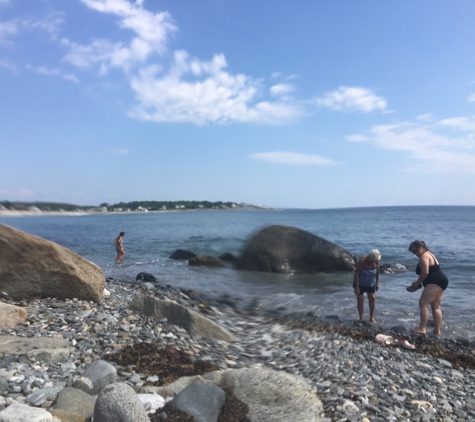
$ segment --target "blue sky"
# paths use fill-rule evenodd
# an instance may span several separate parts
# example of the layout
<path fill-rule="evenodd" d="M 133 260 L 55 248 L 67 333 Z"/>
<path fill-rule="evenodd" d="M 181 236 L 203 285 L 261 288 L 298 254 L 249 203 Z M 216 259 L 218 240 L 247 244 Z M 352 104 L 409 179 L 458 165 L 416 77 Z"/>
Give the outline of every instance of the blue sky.
<path fill-rule="evenodd" d="M 453 2 L 430 0 L 389 2 L 383 1 L 184 0 L 180 1 L 134 0 L 0 0 L 0 200 L 57 201 L 88 205 L 138 200 L 222 200 L 281 207 L 316 208 L 398 205 L 475 205 L 475 2 L 470 0 Z"/>

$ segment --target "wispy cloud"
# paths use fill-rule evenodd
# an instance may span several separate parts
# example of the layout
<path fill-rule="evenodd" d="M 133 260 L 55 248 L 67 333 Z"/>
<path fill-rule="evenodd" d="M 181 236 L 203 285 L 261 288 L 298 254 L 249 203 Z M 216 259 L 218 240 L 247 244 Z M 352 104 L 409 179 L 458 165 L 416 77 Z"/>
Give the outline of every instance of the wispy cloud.
<path fill-rule="evenodd" d="M 0 58 L 0 67 L 13 71 L 17 71 L 17 67 L 8 59 L 4 58 Z"/>
<path fill-rule="evenodd" d="M 64 20 L 61 13 L 56 13 L 48 16 L 43 19 L 35 20 L 28 19 L 24 20 L 18 19 L 2 22 L 0 22 L 0 44 L 8 45 L 12 45 L 12 38 L 24 31 L 38 30 L 46 32 L 50 35 L 52 39 L 55 39 Z"/>
<path fill-rule="evenodd" d="M 361 87 L 352 87 L 340 86 L 337 90 L 327 93 L 322 97 L 317 98 L 317 104 L 321 107 L 327 108 L 338 111 L 358 111 L 362 112 L 381 111 L 385 109 L 387 105 L 386 100 L 382 97 L 376 95 L 369 89 Z"/>
<path fill-rule="evenodd" d="M 374 126 L 365 134 L 352 135 L 347 137 L 347 141 L 358 142 L 368 142 L 379 148 L 406 152 L 415 160 L 420 163 L 404 170 L 431 173 L 475 173 L 475 118 L 458 117 L 442 120 L 433 124 L 419 121 L 398 123 L 390 125 L 380 125 Z M 447 130 L 452 131 L 447 135 Z M 460 135 L 460 131 L 466 131 Z M 454 129 L 458 132 L 452 133 Z"/>
<path fill-rule="evenodd" d="M 85 68 L 98 64 L 102 75 L 112 67 L 120 68 L 127 72 L 135 65 L 143 63 L 154 53 L 163 53 L 166 49 L 166 45 L 169 35 L 177 30 L 177 28 L 168 12 L 152 13 L 143 8 L 142 1 L 138 1 L 133 4 L 126 0 L 80 0 L 88 7 L 99 12 L 112 14 L 119 17 L 119 24 L 122 28 L 130 30 L 136 35 L 127 43 L 116 42 L 105 39 L 97 39 L 86 45 L 79 44 L 63 38 L 63 44 L 71 49 L 65 57 L 65 60 L 79 67 Z"/>
<path fill-rule="evenodd" d="M 26 68 L 31 71 L 45 76 L 57 76 L 62 78 L 68 81 L 76 83 L 80 83 L 77 77 L 73 74 L 68 73 L 64 73 L 61 69 L 55 68 L 49 68 L 45 66 L 39 66 L 35 67 L 27 63 Z"/>
<path fill-rule="evenodd" d="M 276 84 L 271 87 L 269 91 L 272 96 L 277 96 L 289 94 L 294 92 L 295 88 L 292 84 Z"/>
<path fill-rule="evenodd" d="M 254 159 L 262 161 L 280 164 L 295 165 L 313 165 L 322 166 L 335 165 L 342 164 L 330 159 L 329 159 L 316 155 L 312 155 L 299 153 L 286 151 L 277 151 L 275 152 L 267 152 L 255 153 L 248 156 L 248 158 Z"/>
<path fill-rule="evenodd" d="M 475 93 L 474 93 L 470 95 L 467 100 L 469 102 L 475 102 Z"/>

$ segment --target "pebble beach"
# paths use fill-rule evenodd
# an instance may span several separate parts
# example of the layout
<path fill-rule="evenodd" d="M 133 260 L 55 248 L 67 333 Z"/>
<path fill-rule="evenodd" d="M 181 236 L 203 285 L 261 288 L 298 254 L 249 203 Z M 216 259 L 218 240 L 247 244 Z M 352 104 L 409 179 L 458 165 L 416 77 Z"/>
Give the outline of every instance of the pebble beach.
<path fill-rule="evenodd" d="M 153 343 L 162 347 L 169 346 L 183 351 L 193 359 L 205 361 L 221 369 L 231 368 L 262 367 L 284 371 L 302 377 L 308 381 L 323 404 L 323 421 L 415 421 L 475 421 L 475 346 L 469 341 L 415 338 L 401 332 L 400 338 L 409 339 L 415 350 L 374 342 L 374 335 L 385 331 L 397 338 L 397 332 L 356 322 L 350 326 L 339 323 L 337 317 L 329 316 L 328 321 L 318 321 L 311 315 L 289 317 L 261 314 L 251 309 L 238 309 L 231 300 L 212 300 L 193 291 L 180 290 L 158 283 L 137 282 L 109 278 L 106 288 L 108 292 L 100 304 L 77 300 L 40 299 L 31 301 L 9 302 L 28 309 L 28 322 L 12 330 L 3 330 L 0 334 L 21 337 L 54 337 L 68 340 L 74 351 L 63 364 L 43 364 L 34 358 L 21 355 L 0 354 L 0 384 L 4 393 L 0 398 L 0 410 L 18 402 L 54 411 L 54 396 L 39 401 L 37 392 L 46 388 L 59 390 L 73 385 L 93 362 L 135 343 Z M 129 310 L 129 303 L 138 292 L 162 299 L 168 298 L 200 312 L 232 333 L 236 341 L 229 343 L 190 335 L 183 329 L 162 320 L 148 319 Z M 141 387 L 154 382 L 154 374 L 137 372 L 134 367 L 115 364 L 119 378 L 139 391 Z M 426 342 L 439 345 L 439 353 L 432 353 Z M 148 416 L 153 417 L 156 411 L 151 409 Z"/>

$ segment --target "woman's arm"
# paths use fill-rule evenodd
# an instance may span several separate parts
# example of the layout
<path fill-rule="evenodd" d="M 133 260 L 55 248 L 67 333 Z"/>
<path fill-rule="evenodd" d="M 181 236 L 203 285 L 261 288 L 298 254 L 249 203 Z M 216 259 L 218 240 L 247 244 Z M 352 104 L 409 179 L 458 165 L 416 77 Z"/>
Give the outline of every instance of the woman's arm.
<path fill-rule="evenodd" d="M 379 289 L 379 283 L 380 267 L 378 262 L 377 266 L 376 277 L 376 285 L 375 287 L 377 292 Z"/>
<path fill-rule="evenodd" d="M 412 284 L 416 287 L 417 287 L 422 283 L 429 273 L 429 264 L 430 262 L 428 254 L 424 254 L 420 257 L 419 261 L 419 265 L 421 269 L 421 273 L 417 281 L 413 283 Z"/>
<path fill-rule="evenodd" d="M 359 276 L 364 266 L 364 264 L 366 256 L 363 256 L 359 261 L 357 265 L 354 273 L 355 293 L 357 295 L 361 294 L 360 293 L 359 282 Z"/>

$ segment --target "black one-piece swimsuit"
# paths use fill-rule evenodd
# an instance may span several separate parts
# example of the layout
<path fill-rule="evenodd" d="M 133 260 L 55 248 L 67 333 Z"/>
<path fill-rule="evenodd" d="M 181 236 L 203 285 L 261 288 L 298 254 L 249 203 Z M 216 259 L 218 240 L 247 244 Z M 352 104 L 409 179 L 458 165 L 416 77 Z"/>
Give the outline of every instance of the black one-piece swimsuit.
<path fill-rule="evenodd" d="M 449 282 L 447 276 L 441 271 L 439 263 L 434 265 L 429 266 L 429 273 L 423 281 L 423 286 L 425 287 L 429 284 L 433 284 L 437 285 L 442 288 L 443 292 L 447 287 Z M 418 263 L 416 270 L 416 274 L 419 275 L 421 274 L 421 269 Z M 433 254 L 431 254 L 435 260 L 436 260 Z"/>

